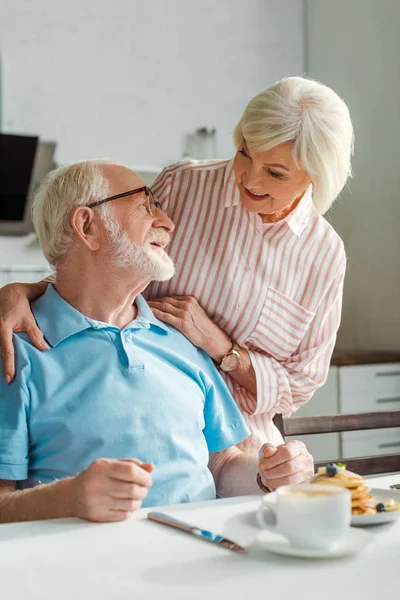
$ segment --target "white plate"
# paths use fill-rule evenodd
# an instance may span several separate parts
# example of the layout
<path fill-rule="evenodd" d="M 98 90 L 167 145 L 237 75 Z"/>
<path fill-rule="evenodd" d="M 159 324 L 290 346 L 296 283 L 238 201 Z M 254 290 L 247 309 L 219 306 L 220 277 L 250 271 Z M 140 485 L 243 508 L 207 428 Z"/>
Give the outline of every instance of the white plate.
<path fill-rule="evenodd" d="M 257 544 L 264 549 L 276 554 L 305 558 L 314 558 L 318 559 L 337 558 L 354 554 L 362 550 L 374 539 L 373 535 L 365 531 L 358 529 L 350 528 L 347 533 L 343 541 L 336 544 L 331 549 L 321 550 L 316 550 L 303 548 L 292 545 L 289 541 L 282 537 L 267 531 L 260 532 L 256 537 Z"/>
<path fill-rule="evenodd" d="M 397 520 L 400 516 L 400 510 L 397 511 L 378 513 L 371 515 L 353 515 L 351 521 L 351 526 L 367 526 L 381 524 Z M 400 502 L 400 491 L 396 490 L 387 490 L 375 488 L 371 488 L 370 493 L 373 497 L 373 501 L 374 505 L 378 503 L 391 498 L 397 502 Z M 367 479 L 366 485 L 368 485 L 368 481 Z"/>

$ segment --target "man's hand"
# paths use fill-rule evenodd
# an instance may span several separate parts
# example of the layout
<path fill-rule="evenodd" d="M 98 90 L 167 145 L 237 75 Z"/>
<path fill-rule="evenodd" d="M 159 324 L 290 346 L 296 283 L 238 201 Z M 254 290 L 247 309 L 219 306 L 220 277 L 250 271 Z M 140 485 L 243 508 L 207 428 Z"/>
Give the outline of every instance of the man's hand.
<path fill-rule="evenodd" d="M 71 502 L 72 514 L 86 520 L 99 522 L 122 521 L 130 518 L 134 512 L 140 508 L 142 501 L 148 494 L 148 490 L 152 485 L 152 479 L 150 474 L 154 469 L 154 465 L 150 463 L 143 463 L 137 459 L 97 459 L 88 468 L 71 480 L 72 497 Z"/>
<path fill-rule="evenodd" d="M 292 440 L 276 447 L 271 444 L 264 444 L 261 449 L 259 455 L 260 459 L 259 466 L 259 470 L 263 484 L 272 491 L 283 485 L 305 483 L 309 482 L 314 474 L 314 461 L 303 442 L 296 440 Z"/>
<path fill-rule="evenodd" d="M 212 320 L 201 306 L 195 297 L 191 296 L 171 296 L 149 301 L 149 305 L 157 318 L 173 326 L 177 329 L 194 345 L 202 349 L 213 359 L 217 361 L 222 360 L 223 356 L 231 349 L 232 343 L 230 339 Z"/>
<path fill-rule="evenodd" d="M 42 333 L 36 323 L 30 308 L 28 286 L 20 283 L 6 285 L 6 286 L 0 289 L 0 342 L 4 376 L 7 383 L 11 382 L 15 375 L 14 347 L 13 346 L 13 331 L 18 332 L 25 331 L 28 335 L 34 345 L 41 350 L 47 350 L 48 346 L 45 341 Z"/>

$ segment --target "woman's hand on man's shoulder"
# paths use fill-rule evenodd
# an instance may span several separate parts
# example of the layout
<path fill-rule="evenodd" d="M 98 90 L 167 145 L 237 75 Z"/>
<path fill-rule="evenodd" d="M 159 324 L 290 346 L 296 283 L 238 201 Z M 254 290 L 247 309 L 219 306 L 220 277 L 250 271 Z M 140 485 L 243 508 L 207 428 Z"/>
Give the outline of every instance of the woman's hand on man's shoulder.
<path fill-rule="evenodd" d="M 48 346 L 45 341 L 42 333 L 36 323 L 30 308 L 29 297 L 29 284 L 17 283 L 7 285 L 0 289 L 0 342 L 2 362 L 2 368 L 6 382 L 9 383 L 14 379 L 15 373 L 15 362 L 13 340 L 13 332 L 26 332 L 34 345 L 41 350 L 47 350 Z"/>

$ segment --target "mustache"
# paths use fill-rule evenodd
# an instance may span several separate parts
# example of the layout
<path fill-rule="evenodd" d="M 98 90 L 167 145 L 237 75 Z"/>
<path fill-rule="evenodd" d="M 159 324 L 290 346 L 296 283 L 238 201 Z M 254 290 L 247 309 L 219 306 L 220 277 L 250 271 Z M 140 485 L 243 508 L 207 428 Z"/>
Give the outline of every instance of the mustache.
<path fill-rule="evenodd" d="M 160 229 L 154 229 L 149 231 L 146 235 L 144 239 L 144 243 L 154 243 L 152 242 L 159 243 L 165 245 L 167 245 L 170 241 L 171 237 L 169 233 L 164 230 L 163 228 L 158 228 Z"/>

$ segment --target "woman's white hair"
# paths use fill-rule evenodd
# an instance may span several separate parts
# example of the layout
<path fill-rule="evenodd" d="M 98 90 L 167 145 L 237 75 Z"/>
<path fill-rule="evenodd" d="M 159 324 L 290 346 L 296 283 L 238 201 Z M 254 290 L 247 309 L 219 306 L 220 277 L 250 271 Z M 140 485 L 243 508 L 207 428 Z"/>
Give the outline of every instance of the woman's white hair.
<path fill-rule="evenodd" d="M 248 104 L 235 130 L 234 139 L 237 150 L 246 141 L 250 148 L 259 152 L 267 151 L 280 144 L 287 142 L 293 142 L 292 154 L 296 164 L 309 174 L 313 182 L 313 202 L 317 214 L 324 214 L 342 190 L 347 180 L 351 175 L 351 160 L 354 144 L 354 132 L 348 108 L 344 101 L 330 88 L 316 81 L 299 77 L 288 77 L 279 81 L 273 86 L 254 97 Z"/>
<path fill-rule="evenodd" d="M 50 172 L 43 180 L 34 197 L 32 212 L 33 221 L 43 253 L 50 265 L 56 266 L 60 258 L 65 254 L 73 239 L 73 231 L 70 220 L 71 211 L 76 206 L 89 204 L 107 197 L 109 192 L 109 185 L 101 170 L 101 165 L 114 164 L 119 164 L 115 161 L 96 159 L 83 161 L 73 164 L 60 167 Z M 100 215 L 105 216 L 108 211 L 103 206 L 99 206 Z"/>

